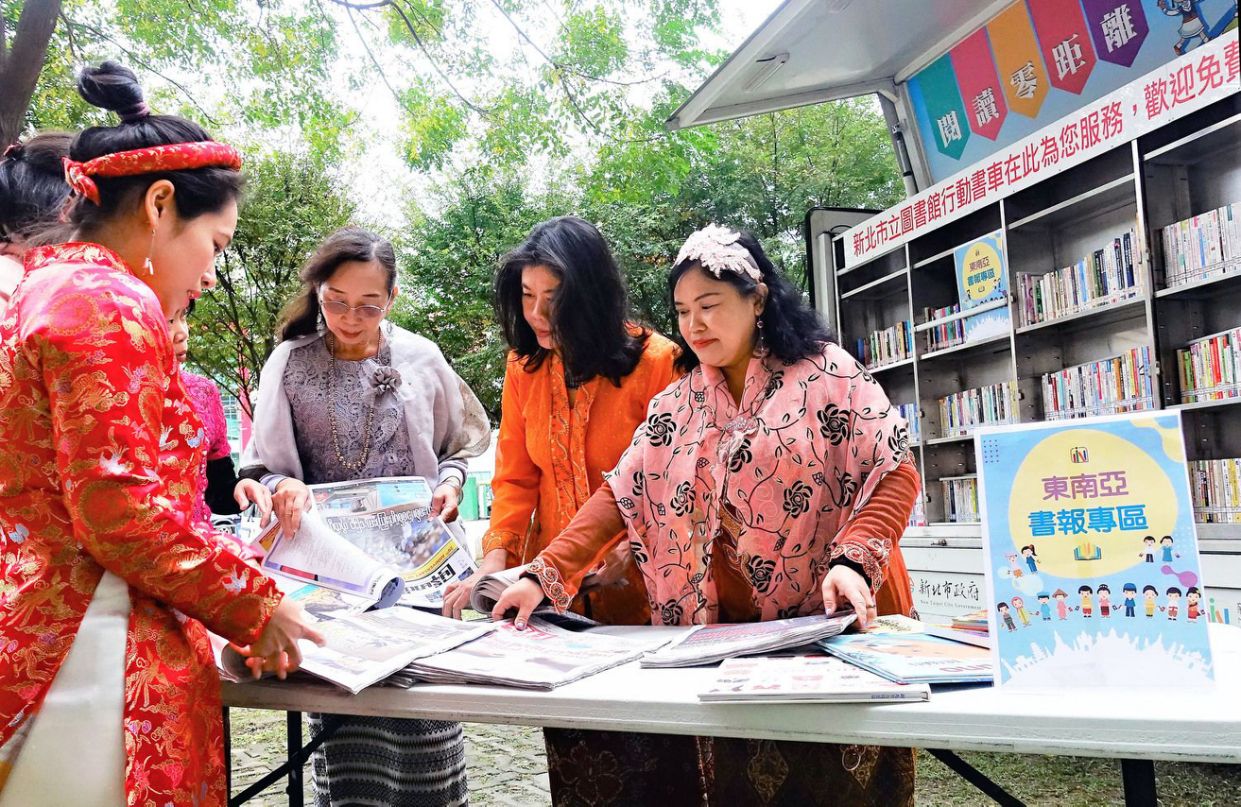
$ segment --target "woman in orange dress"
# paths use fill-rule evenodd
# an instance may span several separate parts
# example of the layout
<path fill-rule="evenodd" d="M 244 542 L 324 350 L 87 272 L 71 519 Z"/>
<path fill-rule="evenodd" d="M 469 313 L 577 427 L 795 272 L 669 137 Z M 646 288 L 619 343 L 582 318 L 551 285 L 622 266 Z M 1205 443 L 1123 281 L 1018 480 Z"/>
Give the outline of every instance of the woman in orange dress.
<path fill-rule="evenodd" d="M 615 465 L 644 417 L 649 400 L 674 379 L 675 346 L 669 339 L 628 322 L 628 304 L 620 271 L 602 234 L 592 225 L 577 217 L 560 217 L 535 226 L 526 241 L 504 257 L 495 281 L 495 310 L 511 350 L 504 382 L 489 531 L 483 537 L 483 557 L 478 575 L 450 586 L 445 598 L 445 614 L 459 616 L 478 577 L 532 561 L 566 525 Z M 646 624 L 650 609 L 626 544 L 610 557 L 605 579 L 629 583 L 585 593 L 572 606 L 577 611 L 607 624 Z"/>
<path fill-rule="evenodd" d="M 120 113 L 121 125 L 88 129 L 74 139 L 65 172 L 76 195 L 70 215 L 77 241 L 29 250 L 24 255 L 25 272 L 0 323 L 0 807 L 51 803 L 115 807 L 125 804 L 218 805 L 226 804 L 219 682 L 206 628 L 251 649 L 282 674 L 298 662 L 297 639 L 322 640 L 304 624 L 301 609 L 222 540 L 187 517 L 197 496 L 204 433 L 177 373 L 166 317 L 215 284 L 213 262 L 236 227 L 240 157 L 187 120 L 149 114 L 133 73 L 108 62 L 78 79 L 86 101 Z"/>

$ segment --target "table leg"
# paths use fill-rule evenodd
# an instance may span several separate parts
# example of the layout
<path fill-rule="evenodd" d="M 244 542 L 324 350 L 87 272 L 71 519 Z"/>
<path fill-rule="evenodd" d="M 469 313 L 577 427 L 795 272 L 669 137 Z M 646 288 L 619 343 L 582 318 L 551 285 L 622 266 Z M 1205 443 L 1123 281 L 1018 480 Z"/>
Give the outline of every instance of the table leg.
<path fill-rule="evenodd" d="M 1121 767 L 1126 807 L 1157 807 L 1157 794 L 1154 762 L 1150 760 L 1141 760 L 1121 759 Z"/>
<path fill-rule="evenodd" d="M 226 799 L 231 796 L 232 791 L 231 760 L 231 725 L 229 707 L 225 706 L 222 709 L 222 729 L 224 749 L 224 756 L 226 787 Z"/>
<path fill-rule="evenodd" d="M 302 748 L 302 713 L 289 711 L 287 715 L 287 743 L 288 757 L 291 761 L 297 757 Z M 289 807 L 303 807 L 303 765 L 291 765 L 288 771 L 288 801 Z"/>
<path fill-rule="evenodd" d="M 988 777 L 968 763 L 952 751 L 941 749 L 926 749 L 930 754 L 995 802 L 1003 807 L 1024 807 L 1024 803 L 1010 794 Z"/>

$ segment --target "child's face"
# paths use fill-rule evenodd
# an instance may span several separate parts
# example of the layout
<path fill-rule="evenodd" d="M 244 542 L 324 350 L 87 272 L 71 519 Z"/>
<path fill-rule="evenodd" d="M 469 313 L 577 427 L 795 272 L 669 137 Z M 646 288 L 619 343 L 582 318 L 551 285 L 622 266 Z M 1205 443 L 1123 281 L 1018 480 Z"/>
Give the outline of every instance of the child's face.
<path fill-rule="evenodd" d="M 1164 537 L 1160 542 L 1161 546 L 1167 547 L 1173 545 L 1173 539 L 1169 537 Z"/>
<path fill-rule="evenodd" d="M 1187 602 L 1190 604 L 1196 604 L 1199 602 L 1200 596 L 1197 592 L 1187 594 Z"/>
<path fill-rule="evenodd" d="M 1020 598 L 1013 598 L 1011 602 L 1012 603 L 1012 607 L 1020 609 L 1024 606 L 1024 601 Z"/>
<path fill-rule="evenodd" d="M 1008 614 L 1010 609 L 1008 605 L 1001 604 L 999 607 L 1000 614 Z"/>
<path fill-rule="evenodd" d="M 1110 594 L 1107 590 L 1097 592 L 1100 602 L 1105 603 L 1110 601 Z"/>
<path fill-rule="evenodd" d="M 1066 599 L 1067 595 L 1065 594 L 1058 594 L 1054 597 L 1059 601 L 1063 601 Z"/>
<path fill-rule="evenodd" d="M 1153 602 L 1157 597 L 1157 592 L 1151 591 L 1145 591 L 1144 594 L 1145 599 L 1149 602 Z"/>
<path fill-rule="evenodd" d="M 1170 592 L 1167 596 L 1169 601 L 1173 603 L 1177 602 L 1181 597 L 1180 593 L 1174 592 Z"/>
<path fill-rule="evenodd" d="M 182 308 L 174 314 L 168 321 L 171 338 L 175 357 L 178 363 L 183 363 L 188 353 L 188 322 L 186 309 Z"/>
<path fill-rule="evenodd" d="M 1022 555 L 1027 558 L 1031 557 L 1033 553 L 1032 550 L 1027 547 L 1022 549 Z"/>
<path fill-rule="evenodd" d="M 1152 547 L 1156 544 L 1153 538 L 1144 538 L 1144 544 L 1148 547 Z"/>
<path fill-rule="evenodd" d="M 1048 604 L 1049 602 L 1049 598 L 1045 596 L 1039 596 L 1038 600 L 1040 604 Z"/>

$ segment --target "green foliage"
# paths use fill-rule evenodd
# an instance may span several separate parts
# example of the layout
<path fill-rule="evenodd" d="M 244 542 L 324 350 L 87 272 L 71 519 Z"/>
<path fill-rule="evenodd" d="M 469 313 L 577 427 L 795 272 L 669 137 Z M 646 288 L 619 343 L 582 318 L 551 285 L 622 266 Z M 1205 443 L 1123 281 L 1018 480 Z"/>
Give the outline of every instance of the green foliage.
<path fill-rule="evenodd" d="M 716 0 L 405 0 L 384 4 L 358 0 L 66 0 L 40 85 L 27 116 L 32 127 L 72 129 L 107 121 L 75 96 L 71 68 L 111 57 L 165 78 L 150 100 L 155 109 L 186 113 L 225 137 L 236 134 L 271 155 L 249 166 L 251 190 L 236 241 L 220 266 L 220 288 L 201 304 L 191 353 L 196 363 L 228 389 L 240 390 L 243 406 L 269 350 L 277 312 L 297 284 L 296 269 L 322 237 L 354 216 L 347 176 L 372 169 L 364 162 L 374 149 L 394 148 L 434 195 L 397 211 L 402 292 L 394 315 L 398 322 L 433 339 L 496 417 L 505 356 L 491 309 L 491 283 L 497 260 L 541 219 L 574 212 L 600 225 L 626 276 L 635 318 L 668 332 L 673 326 L 664 278 L 679 246 L 691 231 L 712 221 L 755 232 L 776 262 L 797 280 L 804 276 L 803 216 L 813 205 L 886 208 L 902 194 L 882 116 L 870 98 L 826 104 L 674 133 L 664 131 L 663 121 L 725 54 L 702 47 L 702 34 L 720 22 Z M 395 98 L 399 116 L 390 131 L 375 132 L 360 123 L 372 97 Z M 14 21 L 22 0 L 0 0 L 6 20 Z"/>
<path fill-rule="evenodd" d="M 336 188 L 332 178 L 319 159 L 278 154 L 247 165 L 247 192 L 237 233 L 217 266 L 217 287 L 200 300 L 191 319 L 190 362 L 220 386 L 236 395 L 246 413 L 251 412 L 251 395 L 257 386 L 260 369 L 275 345 L 275 333 L 280 311 L 300 287 L 298 269 L 327 235 L 352 221 L 355 207 Z"/>
<path fill-rule="evenodd" d="M 564 212 L 568 200 L 555 194 L 529 195 L 515 176 L 484 167 L 471 168 L 439 189 L 443 207 L 433 216 L 414 209 L 407 235 L 400 240 L 401 293 L 392 317 L 397 324 L 434 340 L 485 405 L 494 420 L 498 418 L 505 349 L 492 313 L 491 292 L 493 274 L 501 256 L 523 239 L 537 222 Z"/>

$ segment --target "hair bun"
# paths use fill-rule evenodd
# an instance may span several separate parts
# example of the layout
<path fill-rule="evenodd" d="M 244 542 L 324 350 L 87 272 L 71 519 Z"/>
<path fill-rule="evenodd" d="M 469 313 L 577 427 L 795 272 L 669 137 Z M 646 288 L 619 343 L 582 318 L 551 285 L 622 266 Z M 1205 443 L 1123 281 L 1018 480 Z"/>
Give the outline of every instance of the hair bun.
<path fill-rule="evenodd" d="M 130 70 L 117 62 L 106 61 L 97 67 L 87 67 L 80 72 L 77 79 L 77 91 L 88 104 L 117 113 L 125 124 L 146 118 L 150 113 L 145 102 L 142 88 L 136 75 Z"/>

